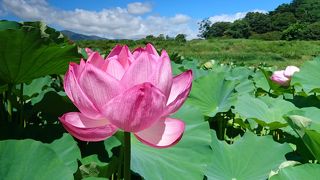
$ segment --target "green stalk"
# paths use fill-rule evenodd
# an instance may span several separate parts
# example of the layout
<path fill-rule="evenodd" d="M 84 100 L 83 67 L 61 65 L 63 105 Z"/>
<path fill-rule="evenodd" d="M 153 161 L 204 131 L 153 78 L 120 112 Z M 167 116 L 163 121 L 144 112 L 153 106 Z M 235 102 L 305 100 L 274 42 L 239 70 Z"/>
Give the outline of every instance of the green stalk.
<path fill-rule="evenodd" d="M 224 118 L 222 113 L 221 112 L 218 116 L 218 139 L 220 140 L 224 140 L 225 130 L 225 124 L 226 122 Z"/>
<path fill-rule="evenodd" d="M 7 106 L 8 118 L 8 122 L 10 122 L 11 124 L 12 120 L 12 115 L 13 109 L 11 101 L 11 93 L 12 87 L 9 83 L 8 88 L 8 89 L 6 93 Z"/>
<path fill-rule="evenodd" d="M 20 121 L 20 126 L 23 127 L 24 127 L 24 110 L 23 106 L 24 107 L 23 92 L 23 83 L 21 83 L 20 86 L 20 96 L 19 98 L 20 106 L 19 110 L 20 108 L 20 117 L 19 115 L 20 120 L 19 123 Z"/>
<path fill-rule="evenodd" d="M 1 120 L 5 120 L 6 119 L 5 116 L 5 109 L 2 107 L 5 107 L 5 99 L 4 101 L 5 97 L 5 92 L 4 92 L 1 94 L 0 101 L 1 99 L 0 104 L 1 102 L 0 106 L 1 104 L 0 110 L 1 116 Z"/>
<path fill-rule="evenodd" d="M 124 132 L 124 180 L 130 180 L 131 176 L 130 170 L 131 152 L 131 147 L 130 132 Z"/>
<path fill-rule="evenodd" d="M 124 151 L 125 148 L 123 144 L 120 150 L 119 162 L 118 167 L 117 176 L 117 180 L 121 180 L 122 174 L 122 167 L 124 159 L 123 161 Z"/>

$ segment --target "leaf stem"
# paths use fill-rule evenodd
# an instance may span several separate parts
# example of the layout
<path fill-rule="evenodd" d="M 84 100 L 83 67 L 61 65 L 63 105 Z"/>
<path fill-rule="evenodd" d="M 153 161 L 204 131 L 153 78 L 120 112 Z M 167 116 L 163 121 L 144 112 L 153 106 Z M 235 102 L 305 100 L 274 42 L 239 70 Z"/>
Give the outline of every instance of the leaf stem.
<path fill-rule="evenodd" d="M 1 120 L 5 121 L 4 120 L 6 119 L 5 114 L 5 107 L 4 109 L 5 105 L 5 92 L 3 92 L 0 97 L 0 101 L 1 107 L 0 108 Z"/>
<path fill-rule="evenodd" d="M 12 87 L 9 83 L 8 88 L 8 89 L 6 93 L 8 94 L 6 94 L 7 104 L 8 119 L 8 123 L 9 121 L 11 124 L 12 120 L 12 112 L 13 110 L 11 100 L 11 93 Z"/>
<path fill-rule="evenodd" d="M 24 118 L 24 101 L 23 97 L 24 99 L 23 94 L 23 83 L 21 83 L 20 86 L 20 96 L 19 98 L 20 106 L 19 110 L 20 108 L 20 117 L 19 115 L 20 121 L 20 126 L 24 128 L 25 127 Z"/>
<path fill-rule="evenodd" d="M 225 129 L 226 121 L 224 117 L 224 114 L 220 113 L 219 112 L 218 119 L 218 139 L 220 140 L 224 140 L 225 138 L 224 139 L 225 133 Z"/>
<path fill-rule="evenodd" d="M 130 132 L 124 132 L 124 180 L 130 180 L 131 176 L 130 170 L 131 152 L 131 145 Z"/>
<path fill-rule="evenodd" d="M 123 163 L 124 159 L 123 161 L 124 151 L 124 146 L 123 144 L 120 150 L 119 161 L 117 175 L 117 180 L 121 180 L 122 176 L 122 167 Z"/>

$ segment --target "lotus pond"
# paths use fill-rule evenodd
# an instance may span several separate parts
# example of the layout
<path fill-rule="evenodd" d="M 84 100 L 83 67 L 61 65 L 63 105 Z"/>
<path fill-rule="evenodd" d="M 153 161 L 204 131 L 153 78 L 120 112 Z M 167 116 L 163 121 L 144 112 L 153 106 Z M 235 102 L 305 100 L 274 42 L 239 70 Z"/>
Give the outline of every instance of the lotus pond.
<path fill-rule="evenodd" d="M 192 70 L 192 86 L 184 78 L 179 87 L 185 88 L 170 101 L 169 94 L 165 99 L 170 110 L 164 114 L 155 113 L 159 108 L 144 107 L 142 110 L 125 103 L 109 103 L 102 116 L 107 118 L 117 129 L 99 129 L 93 122 L 94 118 L 90 116 L 92 123 L 75 126 L 70 126 L 60 117 L 69 112 L 84 112 L 81 99 L 77 102 L 74 89 L 66 89 L 65 75 L 70 69 L 69 64 L 88 64 L 92 58 L 89 51 L 78 47 L 67 39 L 59 32 L 39 22 L 28 22 L 20 23 L 9 21 L 0 21 L 0 175 L 1 179 L 9 180 L 14 179 L 126 179 L 179 179 L 246 180 L 269 179 L 273 180 L 316 179 L 320 172 L 320 57 L 307 61 L 288 80 L 286 84 L 280 84 L 270 79 L 276 68 L 266 66 L 252 67 L 243 65 L 223 64 L 212 61 L 200 66 L 196 59 L 184 59 L 170 62 L 173 76 Z M 180 129 L 176 127 L 164 132 L 169 132 L 159 140 L 150 135 L 146 137 L 140 131 L 146 126 L 143 118 L 154 119 L 159 116 L 182 121 L 184 125 Z M 163 95 L 148 93 L 153 85 L 166 88 L 160 81 L 155 84 L 139 86 L 138 97 L 143 93 L 148 105 L 154 107 Z M 156 55 L 157 51 L 149 48 L 150 44 L 140 52 Z M 130 83 L 138 78 L 140 71 L 133 71 L 137 74 L 125 83 Z M 143 122 L 141 126 L 132 125 L 131 119 Z M 100 52 L 103 58 L 108 57 L 109 52 Z M 162 53 L 160 57 L 170 59 L 168 55 Z M 157 74 L 168 71 L 160 68 Z M 122 125 L 115 117 L 122 117 Z M 152 128 L 149 133 L 158 133 Z M 120 50 L 116 58 L 121 56 Z"/>

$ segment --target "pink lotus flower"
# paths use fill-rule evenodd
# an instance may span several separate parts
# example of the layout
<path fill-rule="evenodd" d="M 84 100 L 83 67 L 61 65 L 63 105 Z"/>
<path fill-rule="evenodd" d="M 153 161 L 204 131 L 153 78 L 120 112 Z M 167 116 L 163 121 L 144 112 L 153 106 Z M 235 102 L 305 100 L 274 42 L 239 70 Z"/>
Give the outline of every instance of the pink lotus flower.
<path fill-rule="evenodd" d="M 79 110 L 81 112 L 70 112 L 65 114 L 59 118 L 66 130 L 78 139 L 85 141 L 101 141 L 111 136 L 119 129 L 127 132 L 131 132 L 142 142 L 152 147 L 161 148 L 172 146 L 178 142 L 182 136 L 185 126 L 183 121 L 168 117 L 171 114 L 177 111 L 182 105 L 186 99 L 190 91 L 192 83 L 192 70 L 187 71 L 177 76 L 172 77 L 171 65 L 169 57 L 165 50 L 159 56 L 153 45 L 149 44 L 144 48 L 137 48 L 132 55 L 127 46 L 116 46 L 105 60 L 96 52 L 91 53 L 87 61 L 81 60 L 80 64 L 70 63 L 69 69 L 65 76 L 64 83 L 64 88 L 68 96 Z"/>
<path fill-rule="evenodd" d="M 85 53 L 86 51 L 88 58 L 94 51 L 89 48 L 85 48 Z"/>
<path fill-rule="evenodd" d="M 295 72 L 299 72 L 300 70 L 298 67 L 294 66 L 287 66 L 285 70 L 284 71 L 284 75 L 289 78 L 291 78 Z"/>
<path fill-rule="evenodd" d="M 280 85 L 284 86 L 288 86 L 290 83 L 292 77 L 295 72 L 299 72 L 301 70 L 298 67 L 294 66 L 287 66 L 285 70 L 275 71 L 270 78 L 271 80 Z"/>

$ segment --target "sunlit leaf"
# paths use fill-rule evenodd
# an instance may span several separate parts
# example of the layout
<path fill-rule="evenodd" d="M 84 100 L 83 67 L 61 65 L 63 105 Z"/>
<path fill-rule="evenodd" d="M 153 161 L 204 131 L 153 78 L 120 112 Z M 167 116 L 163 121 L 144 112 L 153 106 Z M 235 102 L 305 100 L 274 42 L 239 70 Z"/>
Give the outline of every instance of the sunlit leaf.
<path fill-rule="evenodd" d="M 266 96 L 264 97 L 260 97 L 256 98 L 250 95 L 246 94 L 243 95 L 238 97 L 237 102 L 233 105 L 235 106 L 234 111 L 235 113 L 239 113 L 241 117 L 248 119 L 254 119 L 260 124 L 264 126 L 268 126 L 272 129 L 278 128 L 286 126 L 286 122 L 284 118 L 282 116 L 290 111 L 298 109 L 292 104 L 293 103 L 284 100 L 279 97 L 280 98 L 274 98 Z"/>
<path fill-rule="evenodd" d="M 43 179 L 62 180 L 73 180 L 73 173 L 72 171 L 59 156 L 56 152 L 47 145 L 37 141 L 28 139 L 26 140 L 10 140 L 0 141 L 0 175 L 1 179 L 30 179 L 39 180 Z"/>
<path fill-rule="evenodd" d="M 203 114 L 211 117 L 215 116 L 218 112 L 225 112 L 229 110 L 231 106 L 235 101 L 234 91 L 235 85 L 235 81 L 229 81 L 225 80 L 225 73 L 222 72 L 218 73 L 211 72 L 210 74 L 195 81 L 193 83 L 192 91 L 188 100 L 191 104 L 199 108 L 203 113 Z"/>
<path fill-rule="evenodd" d="M 295 85 L 299 85 L 302 86 L 303 90 L 308 93 L 313 91 L 320 92 L 320 80 L 319 82 L 320 73 L 319 68 L 320 70 L 320 58 L 317 58 L 312 61 L 308 61 L 303 64 L 300 69 L 300 72 L 295 73 L 293 76 L 291 83 Z"/>
<path fill-rule="evenodd" d="M 294 112 L 290 112 L 289 115 L 285 116 L 285 117 L 289 124 L 300 137 L 304 143 L 313 155 L 317 160 L 320 160 L 320 118 L 319 120 L 320 114 L 320 109 L 312 107 L 308 107 L 310 108 L 303 108 L 299 111 Z"/>
<path fill-rule="evenodd" d="M 231 145 L 223 141 L 219 141 L 214 132 L 212 138 L 212 150 L 211 154 L 212 162 L 208 166 L 206 174 L 209 180 L 236 179 L 253 180 L 262 179 L 266 179 L 271 171 L 276 169 L 281 163 L 285 161 L 285 154 L 292 150 L 288 144 L 280 144 L 274 141 L 271 136 L 259 137 L 254 134 L 250 132 L 246 132 L 243 137 Z"/>
<path fill-rule="evenodd" d="M 78 147 L 76 142 L 70 134 L 65 133 L 62 138 L 56 140 L 49 144 L 48 145 L 51 149 L 55 151 L 56 153 L 69 169 L 74 173 L 78 168 L 77 158 L 78 159 L 82 158 L 81 157 L 80 151 Z"/>
<path fill-rule="evenodd" d="M 76 45 L 70 45 L 64 42 L 59 42 L 56 33 L 50 32 L 54 30 L 49 28 L 47 29 L 43 29 L 43 25 L 36 26 L 33 24 L 22 26 L 20 29 L 0 29 L 0 64 L 1 62 L 0 71 L 0 84 L 15 84 L 29 81 L 35 78 L 51 74 L 60 74 L 65 73 L 69 62 L 74 61 L 78 61 L 79 54 L 78 54 Z M 51 39 L 51 35 L 55 37 Z"/>
<path fill-rule="evenodd" d="M 277 174 L 271 177 L 270 180 L 300 180 L 304 179 L 308 180 L 317 179 L 320 175 L 320 165 L 318 164 L 304 164 L 300 165 L 291 167 L 287 167 L 279 170 L 278 174 Z"/>

